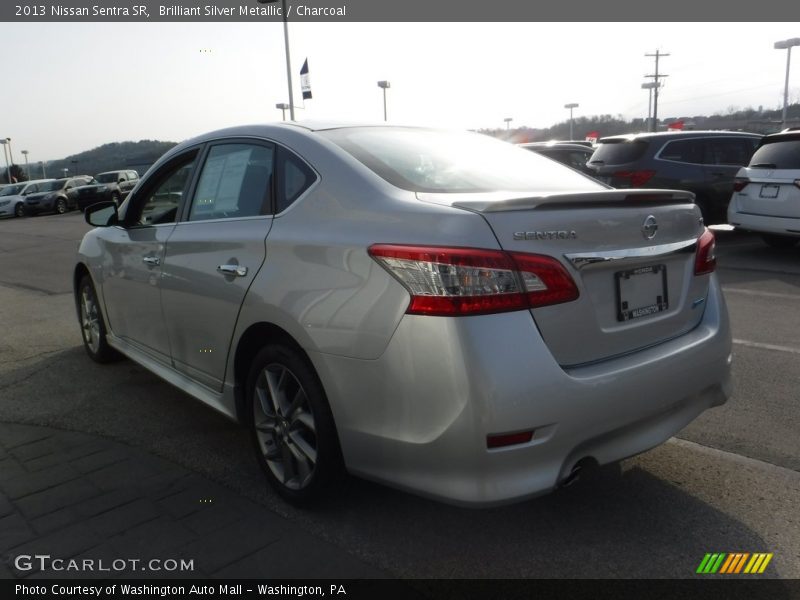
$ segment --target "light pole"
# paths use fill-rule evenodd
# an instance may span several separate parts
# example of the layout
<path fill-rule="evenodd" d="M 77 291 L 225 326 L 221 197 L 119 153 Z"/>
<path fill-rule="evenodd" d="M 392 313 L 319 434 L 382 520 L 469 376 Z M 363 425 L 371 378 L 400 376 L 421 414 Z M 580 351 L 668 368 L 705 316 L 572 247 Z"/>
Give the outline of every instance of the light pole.
<path fill-rule="evenodd" d="M 647 89 L 649 93 L 648 96 L 648 113 L 646 126 L 646 130 L 650 131 L 651 112 L 652 106 L 652 101 L 653 91 L 656 87 L 660 87 L 661 82 L 654 82 L 646 82 L 641 84 L 641 89 Z"/>
<path fill-rule="evenodd" d="M 377 84 L 379 88 L 382 88 L 383 92 L 383 99 L 384 117 L 384 121 L 387 121 L 387 107 L 386 94 L 386 90 L 391 87 L 390 81 L 378 81 Z"/>
<path fill-rule="evenodd" d="M 27 150 L 23 150 L 20 152 L 24 155 L 25 161 L 25 171 L 28 178 L 31 178 L 31 174 L 29 170 L 28 157 L 28 152 Z"/>
<path fill-rule="evenodd" d="M 73 165 L 73 171 L 72 175 L 74 176 L 77 175 L 78 171 L 77 170 L 77 165 L 79 161 L 77 159 L 73 159 L 69 162 Z"/>
<path fill-rule="evenodd" d="M 7 169 L 6 170 L 6 183 L 11 183 L 11 179 L 9 162 L 8 155 L 6 148 L 7 143 L 6 139 L 0 139 L 0 144 L 3 144 L 4 154 Z"/>
<path fill-rule="evenodd" d="M 579 107 L 579 103 L 568 103 L 563 106 L 570 110 L 570 140 L 574 139 L 573 138 L 573 109 Z"/>
<path fill-rule="evenodd" d="M 282 15 L 284 30 L 285 53 L 286 59 L 287 80 L 289 100 L 290 120 L 294 122 L 295 118 L 293 96 L 293 90 L 291 70 L 290 48 L 289 44 L 288 23 L 288 18 L 286 6 L 286 0 L 280 0 L 281 4 Z M 277 0 L 258 0 L 258 2 L 264 4 L 277 2 Z"/>
<path fill-rule="evenodd" d="M 45 163 L 43 161 L 39 161 L 39 165 L 41 166 L 42 172 L 42 178 L 45 179 L 46 179 Z"/>
<path fill-rule="evenodd" d="M 788 92 L 790 68 L 791 48 L 800 45 L 800 38 L 792 38 L 780 41 L 774 43 L 774 49 L 786 49 L 787 51 L 786 73 L 785 80 L 784 99 L 782 115 L 782 128 L 786 127 L 788 96 Z"/>
<path fill-rule="evenodd" d="M 510 127 L 510 122 L 514 119 L 510 117 L 507 117 L 503 119 L 506 124 L 506 130 L 508 131 Z"/>
<path fill-rule="evenodd" d="M 13 152 L 12 153 L 11 138 L 7 136 L 6 140 L 8 145 L 9 155 L 10 161 L 12 166 L 14 165 Z"/>
<path fill-rule="evenodd" d="M 281 110 L 282 112 L 282 120 L 284 121 L 286 120 L 285 116 L 285 111 L 290 108 L 288 104 L 286 103 L 276 103 L 276 108 Z"/>

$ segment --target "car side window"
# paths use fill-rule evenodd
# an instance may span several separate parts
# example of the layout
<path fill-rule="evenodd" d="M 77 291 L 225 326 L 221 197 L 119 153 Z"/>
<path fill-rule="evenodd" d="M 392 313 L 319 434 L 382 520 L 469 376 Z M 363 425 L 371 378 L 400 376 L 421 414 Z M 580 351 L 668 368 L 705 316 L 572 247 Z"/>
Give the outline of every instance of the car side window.
<path fill-rule="evenodd" d="M 275 212 L 280 213 L 290 206 L 301 194 L 313 184 L 316 179 L 316 174 L 297 156 L 282 147 L 278 154 L 278 182 Z"/>
<path fill-rule="evenodd" d="M 668 160 L 687 163 L 700 164 L 703 162 L 702 148 L 702 140 L 698 139 L 688 139 L 686 140 L 680 140 L 667 143 L 660 153 L 658 157 L 663 160 Z"/>
<path fill-rule="evenodd" d="M 190 210 L 188 220 L 193 221 L 213 219 L 257 216 L 270 214 L 271 210 L 273 181 L 274 147 L 268 144 L 218 144 L 211 148 L 203 165 Z"/>
<path fill-rule="evenodd" d="M 143 190 L 143 196 L 137 196 L 137 203 L 140 207 L 138 218 L 131 219 L 138 225 L 151 225 L 175 222 L 180 201 L 186 192 L 188 187 L 196 156 L 196 150 L 173 163 L 156 175 L 154 183 Z"/>
<path fill-rule="evenodd" d="M 728 165 L 734 165 L 743 166 L 748 164 L 752 151 L 752 146 L 748 140 L 736 138 L 713 138 L 706 141 L 706 150 L 704 160 L 705 164 Z"/>

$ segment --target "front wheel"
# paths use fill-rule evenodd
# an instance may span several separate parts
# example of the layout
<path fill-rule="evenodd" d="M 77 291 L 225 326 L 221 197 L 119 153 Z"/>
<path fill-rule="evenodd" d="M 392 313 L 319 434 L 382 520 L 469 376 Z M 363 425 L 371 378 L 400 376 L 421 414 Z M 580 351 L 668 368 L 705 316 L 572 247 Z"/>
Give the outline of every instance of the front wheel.
<path fill-rule="evenodd" d="M 23 203 L 19 203 L 15 206 L 15 210 L 14 213 L 16 217 L 21 217 L 25 216 L 25 209 Z"/>
<path fill-rule="evenodd" d="M 247 383 L 247 394 L 251 419 L 251 433 L 258 461 L 272 487 L 285 499 L 296 504 L 306 503 L 319 498 L 324 490 L 340 476 L 342 460 L 335 425 L 322 385 L 306 357 L 293 347 L 281 344 L 267 345 L 258 353 L 251 367 Z"/>
<path fill-rule="evenodd" d="M 790 236 L 771 234 L 763 234 L 761 237 L 766 244 L 777 249 L 788 249 L 794 247 L 800 239 L 800 238 Z"/>
<path fill-rule="evenodd" d="M 84 346 L 91 359 L 99 363 L 107 363 L 122 359 L 122 355 L 108 345 L 106 337 L 106 328 L 93 283 L 89 276 L 85 275 L 81 280 L 78 287 L 78 298 L 79 316 Z"/>
<path fill-rule="evenodd" d="M 68 211 L 66 202 L 63 198 L 59 198 L 56 202 L 55 209 L 56 213 L 60 214 L 64 214 Z"/>

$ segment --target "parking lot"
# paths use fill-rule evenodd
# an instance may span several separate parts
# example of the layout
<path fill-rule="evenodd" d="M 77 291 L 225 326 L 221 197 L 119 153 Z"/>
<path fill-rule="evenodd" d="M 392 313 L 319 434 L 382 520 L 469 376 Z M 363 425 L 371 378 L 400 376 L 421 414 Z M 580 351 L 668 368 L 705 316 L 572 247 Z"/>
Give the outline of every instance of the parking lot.
<path fill-rule="evenodd" d="M 775 556 L 765 576 L 800 578 L 800 461 L 798 391 L 800 384 L 800 248 L 781 251 L 766 247 L 757 237 L 724 230 L 717 232 L 719 271 L 733 326 L 735 395 L 726 405 L 707 412 L 668 443 L 551 495 L 517 505 L 485 510 L 455 508 L 355 479 L 327 503 L 312 510 L 293 509 L 268 490 L 254 460 L 246 431 L 129 361 L 101 367 L 84 356 L 71 290 L 71 271 L 78 242 L 88 228 L 79 212 L 62 215 L 0 220 L 0 422 L 39 425 L 106 436 L 178 464 L 257 503 L 262 511 L 281 515 L 310 535 L 388 574 L 414 578 L 617 577 L 691 577 L 706 552 L 771 552 Z"/>

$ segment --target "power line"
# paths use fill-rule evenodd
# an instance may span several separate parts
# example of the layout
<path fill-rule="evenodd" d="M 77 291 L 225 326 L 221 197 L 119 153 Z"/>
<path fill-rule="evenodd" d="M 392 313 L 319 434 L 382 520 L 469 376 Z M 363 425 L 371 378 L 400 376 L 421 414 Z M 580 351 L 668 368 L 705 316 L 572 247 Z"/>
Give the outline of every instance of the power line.
<path fill-rule="evenodd" d="M 644 77 L 653 78 L 655 84 L 653 88 L 654 98 L 653 115 L 651 127 L 651 131 L 655 132 L 657 128 L 658 116 L 657 118 L 658 110 L 658 97 L 659 93 L 658 91 L 660 86 L 659 79 L 669 75 L 663 74 L 659 74 L 659 59 L 662 57 L 670 56 L 670 54 L 661 53 L 657 48 L 655 54 L 645 54 L 646 57 L 655 57 L 655 74 L 647 75 Z"/>

